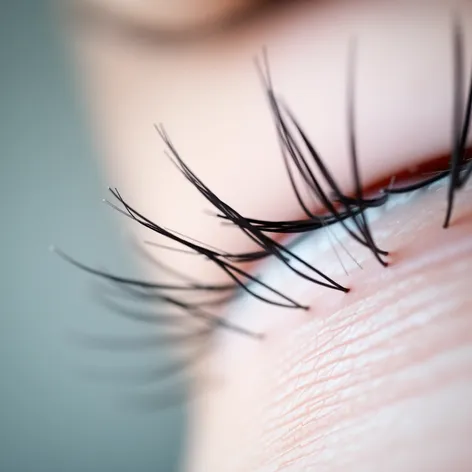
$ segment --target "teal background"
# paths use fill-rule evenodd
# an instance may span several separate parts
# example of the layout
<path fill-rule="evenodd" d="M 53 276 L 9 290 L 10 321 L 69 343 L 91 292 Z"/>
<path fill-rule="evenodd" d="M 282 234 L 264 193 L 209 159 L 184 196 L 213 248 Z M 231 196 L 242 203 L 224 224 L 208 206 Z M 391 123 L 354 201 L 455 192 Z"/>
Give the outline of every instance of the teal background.
<path fill-rule="evenodd" d="M 117 385 L 89 378 L 83 372 L 91 367 L 108 369 L 149 366 L 163 353 L 159 351 L 123 353 L 90 350 L 78 345 L 69 334 L 75 331 L 110 333 L 145 330 L 146 326 L 132 326 L 103 308 L 93 298 L 93 280 L 49 252 L 48 247 L 52 242 L 82 260 L 95 265 L 125 270 L 131 268 L 126 246 L 119 237 L 119 223 L 112 211 L 101 203 L 107 188 L 97 168 L 98 160 L 88 138 L 86 112 L 82 108 L 68 62 L 67 51 L 49 3 L 38 0 L 2 0 L 0 10 L 0 193 L 1 226 L 0 243 L 0 472 L 57 471 L 138 472 L 175 470 L 181 450 L 185 415 L 184 407 L 165 411 L 135 408 L 133 398 L 143 392 L 152 397 L 155 386 L 138 387 L 127 381 Z"/>

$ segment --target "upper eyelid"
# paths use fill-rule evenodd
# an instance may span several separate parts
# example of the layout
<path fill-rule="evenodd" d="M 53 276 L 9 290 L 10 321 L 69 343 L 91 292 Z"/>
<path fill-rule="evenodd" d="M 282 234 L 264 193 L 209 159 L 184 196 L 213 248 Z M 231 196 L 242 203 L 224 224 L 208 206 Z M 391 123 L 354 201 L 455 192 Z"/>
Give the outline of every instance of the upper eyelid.
<path fill-rule="evenodd" d="M 454 66 L 454 73 L 456 77 L 455 81 L 455 85 L 463 85 L 459 82 L 462 78 L 462 64 L 464 60 L 463 55 L 462 46 L 463 37 L 462 39 L 460 24 L 457 22 L 453 28 L 454 38 L 454 48 L 459 52 L 458 59 L 456 57 L 456 63 Z M 468 98 L 468 108 L 471 104 L 472 92 L 472 81 L 469 87 Z M 173 147 L 170 141 L 166 141 L 175 157 L 180 160 Z M 466 113 L 461 110 L 463 103 L 455 104 L 456 111 L 459 105 L 459 113 Z M 461 123 L 460 127 L 465 129 L 457 130 L 462 133 L 466 132 L 465 125 Z M 465 116 L 460 120 L 464 120 L 464 123 L 468 123 L 468 119 Z M 270 79 L 268 76 L 267 79 L 266 86 L 270 86 Z M 429 182 L 430 178 L 425 179 L 424 186 Z M 462 145 L 465 145 L 465 139 L 462 139 Z M 277 127 L 280 131 L 280 121 Z M 352 129 L 353 133 L 355 134 L 355 129 Z M 270 97 L 272 92 L 270 92 L 269 95 Z M 459 83 L 456 83 L 458 79 Z M 279 121 L 282 118 L 278 118 Z M 165 138 L 167 136 L 162 136 Z M 192 179 L 189 180 L 192 182 Z M 184 170 L 184 174 L 186 173 Z M 275 113 L 278 114 L 279 112 Z"/>
<path fill-rule="evenodd" d="M 316 139 L 315 142 L 316 144 Z M 185 157 L 185 156 L 184 155 L 184 157 Z"/>
<path fill-rule="evenodd" d="M 175 159 L 174 163 L 176 164 L 178 168 L 184 175 L 189 181 L 189 184 L 193 184 L 195 186 L 205 195 L 207 199 L 211 202 L 221 211 L 228 215 L 231 215 L 235 212 L 223 202 L 222 202 L 200 181 L 186 165 L 179 156 L 172 143 L 168 137 L 164 129 L 158 129 L 159 133 L 171 152 Z M 146 227 L 150 222 L 154 227 L 154 224 L 137 213 L 132 208 L 127 205 L 118 192 L 114 193 L 112 190 L 112 192 L 124 206 L 129 213 L 131 217 L 133 212 L 140 218 L 135 220 L 142 225 L 141 219 L 143 218 L 144 224 Z M 202 249 L 202 253 L 203 255 L 207 254 L 207 256 L 212 254 L 211 260 L 215 262 L 219 261 L 218 257 L 214 258 L 215 252 L 214 254 L 212 250 Z M 229 218 L 239 227 L 244 230 L 244 226 L 240 226 L 241 222 L 239 221 L 242 217 L 240 215 L 234 214 L 235 219 Z M 468 101 L 467 106 L 470 107 L 472 102 L 472 81 L 469 90 Z M 462 123 L 460 131 L 463 133 L 466 131 L 466 127 Z M 267 243 L 262 240 L 261 247 L 265 248 Z M 467 120 L 471 117 L 464 116 L 465 123 L 469 123 Z M 464 141 L 465 145 L 465 140 L 456 139 L 456 142 L 460 142 Z M 224 212 L 226 207 L 230 210 L 229 213 Z M 277 304 L 267 299 L 265 300 L 272 304 Z M 361 232 L 361 228 L 359 225 L 358 228 L 359 232 Z M 95 271 L 85 268 L 90 272 L 94 272 Z M 277 112 L 277 116 L 281 119 L 279 114 Z M 257 232 L 253 234 L 257 237 Z M 185 238 L 181 240 L 185 243 Z M 198 247 L 198 245 L 196 246 L 192 244 L 193 247 Z M 134 283 L 131 280 L 130 278 L 130 283 Z M 270 81 L 266 83 L 270 85 Z M 462 107 L 462 103 L 458 104 Z M 470 163 L 466 164 L 470 167 Z M 282 252 L 279 254 L 287 254 Z M 293 257 L 292 253 L 289 257 Z M 270 245 L 266 247 L 269 248 L 270 250 Z M 158 227 L 156 224 L 155 226 L 157 229 Z M 291 266 L 287 264 L 288 267 L 292 267 Z M 249 292 L 252 293 L 254 296 L 254 292 Z M 426 181 L 430 181 L 427 178 Z M 221 206 L 219 203 L 217 202 L 221 202 Z M 151 226 L 150 229 L 154 229 Z M 275 246 L 275 248 L 279 247 L 279 246 Z M 267 254 L 271 253 L 271 250 Z M 225 259 L 224 255 L 222 259 Z M 158 231 L 160 234 L 161 230 Z M 106 275 L 105 273 L 105 277 L 108 278 Z M 99 273 L 95 275 L 100 275 Z M 302 307 L 301 305 L 297 307 Z M 296 304 L 293 306 L 296 307 Z M 365 229 L 367 230 L 367 226 Z M 282 248 L 284 246 L 280 246 Z M 460 69 L 460 67 L 457 68 Z"/>

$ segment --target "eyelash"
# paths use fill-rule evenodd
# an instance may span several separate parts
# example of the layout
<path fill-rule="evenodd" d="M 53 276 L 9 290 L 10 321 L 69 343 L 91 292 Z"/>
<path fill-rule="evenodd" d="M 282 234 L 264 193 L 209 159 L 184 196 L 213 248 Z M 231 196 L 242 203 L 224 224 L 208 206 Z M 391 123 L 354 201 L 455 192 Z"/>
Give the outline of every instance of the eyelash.
<path fill-rule="evenodd" d="M 456 20 L 453 30 L 454 62 L 454 76 L 453 145 L 448 169 L 415 183 L 395 187 L 392 180 L 388 186 L 381 188 L 374 197 L 365 198 L 357 164 L 354 115 L 354 75 L 356 43 L 351 42 L 348 93 L 348 119 L 352 174 L 355 188 L 354 197 L 344 195 L 290 109 L 277 98 L 273 88 L 266 53 L 262 65 L 258 64 L 258 69 L 274 119 L 283 159 L 294 193 L 306 217 L 302 220 L 286 221 L 268 221 L 246 218 L 216 196 L 191 170 L 182 159 L 162 126 L 155 127 L 167 148 L 167 155 L 182 174 L 217 210 L 215 216 L 237 227 L 260 246 L 260 250 L 247 253 L 227 253 L 166 229 L 145 217 L 125 201 L 117 189 L 109 190 L 120 206 L 107 201 L 114 209 L 143 226 L 185 247 L 182 251 L 203 256 L 215 264 L 233 280 L 231 284 L 203 284 L 153 259 L 154 262 L 182 280 L 182 284 L 161 284 L 120 276 L 85 265 L 58 249 L 53 250 L 73 265 L 110 283 L 123 295 L 139 302 L 159 302 L 177 309 L 203 323 L 192 333 L 164 334 L 152 341 L 157 345 L 164 343 L 182 343 L 207 337 L 218 328 L 225 328 L 240 334 L 262 339 L 263 334 L 251 332 L 211 313 L 211 308 L 225 304 L 241 293 L 246 293 L 266 303 L 289 308 L 309 309 L 240 268 L 237 263 L 259 261 L 272 255 L 301 277 L 321 286 L 345 292 L 350 291 L 297 256 L 288 247 L 271 238 L 266 234 L 301 234 L 322 229 L 338 223 L 359 243 L 369 248 L 375 258 L 385 267 L 388 253 L 378 248 L 371 233 L 365 213 L 367 209 L 385 205 L 390 195 L 411 192 L 448 177 L 447 208 L 443 227 L 449 226 L 453 209 L 455 192 L 463 187 L 472 174 L 472 160 L 468 159 L 466 145 L 472 113 L 472 73 L 465 101 L 462 96 L 464 69 L 463 39 L 460 24 Z M 166 328 L 172 327 L 178 318 L 173 314 L 148 314 L 127 308 L 104 297 L 104 301 L 117 313 L 137 321 L 152 322 Z M 323 205 L 327 213 L 313 214 L 303 199 L 296 183 L 295 172 Z M 111 341 L 101 337 L 99 341 L 91 344 L 108 348 L 112 345 L 126 349 L 133 345 L 131 341 L 119 340 Z M 199 302 L 186 301 L 168 292 L 205 293 L 208 298 Z M 178 363 L 160 372 L 161 376 L 170 376 L 185 369 L 186 365 Z M 320 173 L 322 180 L 313 173 L 308 157 Z M 270 295 L 262 295 L 253 290 L 256 285 Z M 303 271 L 291 265 L 292 259 L 304 267 Z M 331 197 L 323 188 L 323 183 L 329 186 Z M 353 223 L 354 229 L 345 223 L 348 219 Z M 300 140 L 306 151 L 301 150 Z M 156 244 L 167 249 L 179 250 Z"/>

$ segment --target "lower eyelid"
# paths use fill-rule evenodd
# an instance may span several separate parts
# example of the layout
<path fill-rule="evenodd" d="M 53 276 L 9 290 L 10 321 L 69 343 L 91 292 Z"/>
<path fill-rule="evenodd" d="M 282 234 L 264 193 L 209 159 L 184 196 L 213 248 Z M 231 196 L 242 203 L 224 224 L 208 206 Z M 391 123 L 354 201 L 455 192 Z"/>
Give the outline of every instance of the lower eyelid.
<path fill-rule="evenodd" d="M 457 225 L 444 232 L 440 226 L 441 219 L 434 220 L 444 200 L 445 185 L 436 184 L 429 192 L 418 192 L 407 205 L 400 204 L 384 215 L 390 227 L 406 230 L 406 234 L 396 235 L 396 257 L 402 257 L 401 263 L 384 270 L 373 265 L 352 275 L 357 289 L 348 295 L 320 292 L 313 286 L 306 288 L 306 296 L 312 301 L 312 311 L 300 314 L 262 306 L 247 298 L 229 308 L 227 317 L 268 333 L 264 343 L 258 343 L 220 331 L 217 336 L 213 366 L 215 372 L 227 381 L 221 409 L 215 401 L 205 414 L 221 417 L 230 405 L 241 404 L 248 408 L 247 432 L 256 428 L 256 441 L 249 446 L 264 451 L 267 462 L 279 465 L 285 458 L 295 470 L 302 470 L 309 463 L 332 468 L 332 455 L 323 463 L 323 453 L 331 444 L 322 440 L 336 429 L 347 450 L 360 433 L 361 452 L 376 444 L 377 419 L 390 412 L 389 407 L 397 402 L 403 405 L 416 398 L 422 406 L 428 396 L 422 393 L 451 388 L 456 383 L 470 380 L 470 308 L 472 300 L 469 293 L 472 241 L 471 184 L 460 196 Z M 410 443 L 411 420 L 422 426 L 432 411 L 440 411 L 445 402 L 439 402 L 425 417 L 415 417 L 416 408 L 411 410 L 404 433 Z M 357 415 L 375 419 L 376 426 L 371 429 L 343 428 Z M 412 205 L 421 208 L 420 227 L 412 231 L 408 221 L 417 211 L 407 214 Z M 305 247 L 310 258 L 316 256 L 316 236 Z M 276 279 L 275 266 L 271 262 L 266 268 L 265 277 Z M 297 283 L 283 278 L 284 287 L 297 290 Z M 391 429 L 391 417 L 382 433 L 382 443 Z M 466 392 L 457 408 L 462 410 L 468 399 Z M 246 404 L 240 392 L 251 392 Z M 387 457 L 393 442 L 385 441 Z M 351 465 L 363 463 L 360 454 Z M 324 421 L 327 416 L 335 419 L 335 427 L 331 421 Z M 388 458 L 384 467 L 388 469 L 392 462 Z M 367 285 L 378 277 L 380 283 Z M 240 426 L 239 417 L 232 424 Z M 393 242 L 392 234 L 384 236 Z M 224 421 L 232 421 L 231 414 Z"/>

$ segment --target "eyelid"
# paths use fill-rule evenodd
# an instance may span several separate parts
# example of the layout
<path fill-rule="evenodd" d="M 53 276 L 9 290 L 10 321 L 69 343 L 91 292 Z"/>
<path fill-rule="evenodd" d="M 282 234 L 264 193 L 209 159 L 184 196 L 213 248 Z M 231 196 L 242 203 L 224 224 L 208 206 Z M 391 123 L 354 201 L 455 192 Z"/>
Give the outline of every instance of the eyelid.
<path fill-rule="evenodd" d="M 364 38 L 361 45 L 363 58 L 373 56 L 375 60 L 363 64 L 368 72 L 357 82 L 361 87 L 361 94 L 356 101 L 363 119 L 358 120 L 358 141 L 360 145 L 360 161 L 364 184 L 375 181 L 378 177 L 386 174 L 393 175 L 400 169 L 417 161 L 425 156 L 431 155 L 428 151 L 440 152 L 450 148 L 449 128 L 450 124 L 449 114 L 450 106 L 449 94 L 451 89 L 448 81 L 452 71 L 442 63 L 449 60 L 443 53 L 450 50 L 450 23 L 446 21 L 447 33 L 443 36 L 434 34 L 432 42 L 428 41 L 426 50 L 420 48 L 427 41 L 419 42 L 419 52 L 413 48 L 422 25 L 414 22 L 414 34 L 406 28 L 406 32 L 396 29 L 394 25 L 386 31 L 386 38 L 380 46 L 377 40 L 374 45 L 374 51 L 369 50 L 369 41 Z M 232 154 L 232 149 L 226 149 L 231 142 L 225 132 L 232 127 L 214 129 L 208 120 L 204 126 L 208 128 L 207 134 L 197 126 L 194 126 L 195 116 L 191 111 L 196 110 L 202 105 L 216 115 L 221 111 L 225 119 L 229 111 L 237 110 L 241 104 L 240 95 L 221 85 L 226 79 L 232 88 L 236 82 L 238 90 L 245 89 L 244 70 L 238 77 L 230 67 L 218 70 L 208 69 L 213 77 L 207 76 L 201 83 L 210 83 L 208 90 L 212 97 L 197 93 L 194 87 L 189 87 L 188 74 L 177 74 L 182 69 L 169 67 L 172 72 L 172 90 L 176 92 L 170 95 L 166 86 L 153 87 L 160 90 L 150 96 L 155 97 L 162 93 L 167 96 L 180 97 L 169 102 L 156 100 L 152 106 L 164 108 L 169 103 L 172 110 L 170 116 L 175 115 L 177 122 L 172 126 L 167 127 L 169 118 L 164 115 L 162 119 L 180 151 L 182 145 L 187 144 L 187 149 L 182 150 L 182 157 L 193 167 L 195 160 L 209 155 L 209 149 L 216 151 L 219 144 L 225 145 L 225 159 L 220 159 L 224 164 L 223 173 L 218 175 L 223 166 L 210 161 L 197 163 L 204 169 L 205 164 L 211 165 L 211 171 L 216 170 L 213 181 L 208 184 L 219 193 L 219 189 L 212 186 L 218 178 L 222 183 L 219 188 L 229 187 L 229 193 L 220 195 L 231 203 L 246 217 L 255 210 L 254 216 L 262 215 L 267 216 L 267 211 L 272 211 L 272 215 L 282 212 L 282 217 L 296 217 L 297 206 L 291 204 L 283 187 L 277 179 L 271 179 L 270 167 L 277 167 L 272 163 L 279 158 L 278 153 L 266 152 L 258 152 L 261 148 L 265 151 L 266 136 L 253 124 L 259 120 L 257 105 L 251 103 L 250 116 L 251 127 L 257 130 L 257 136 L 237 134 L 238 142 L 249 142 L 258 150 L 247 154 L 251 156 L 252 160 L 243 161 L 238 153 L 245 154 L 245 148 L 235 146 L 238 151 Z M 279 68 L 273 76 L 278 88 L 284 93 L 295 93 L 299 100 L 289 97 L 288 102 L 299 117 L 299 107 L 304 115 L 299 119 L 310 133 L 314 143 L 318 147 L 319 140 L 325 140 L 319 147 L 323 158 L 328 159 L 331 170 L 337 175 L 345 186 L 351 182 L 350 173 L 346 171 L 349 162 L 342 148 L 346 138 L 344 129 L 337 130 L 333 122 L 345 123 L 345 106 L 336 107 L 337 96 L 344 94 L 344 83 L 339 89 L 335 86 L 337 77 L 344 82 L 346 77 L 341 68 L 336 76 L 331 73 L 330 66 L 333 56 L 326 54 L 326 48 L 315 35 L 309 47 L 312 59 L 312 71 L 304 57 L 303 69 L 297 68 L 297 57 L 305 52 L 300 41 L 291 46 L 297 49 L 296 54 L 280 54 Z M 180 193 L 180 188 L 171 184 L 172 180 L 161 177 L 168 174 L 161 170 L 152 175 L 158 180 L 154 187 L 165 193 L 164 198 L 151 199 L 151 211 L 141 205 L 137 206 L 156 221 L 161 222 L 186 234 L 194 236 L 206 242 L 220 246 L 228 242 L 228 238 L 217 231 L 212 231 L 211 225 L 207 225 L 207 221 L 198 221 L 198 212 L 195 218 L 193 200 L 182 197 L 185 193 Z M 232 163 L 237 161 L 239 166 L 247 169 L 246 165 L 252 166 L 251 171 L 254 177 L 250 186 L 247 179 L 243 182 L 228 178 Z M 167 214 L 162 210 L 162 206 L 173 213 L 183 215 L 185 221 L 180 227 L 165 219 Z M 250 206 L 242 208 L 239 201 L 232 200 L 231 187 L 243 185 L 236 189 L 238 198 L 242 194 Z M 397 36 L 400 51 L 391 51 L 385 55 L 386 41 L 390 41 Z M 192 266 L 190 270 L 202 275 L 202 280 L 207 280 L 209 271 Z M 406 82 L 413 87 L 406 89 L 408 100 L 408 108 L 403 107 L 404 96 L 402 87 Z M 257 177 L 261 183 L 271 181 L 262 194 L 260 187 L 251 185 Z M 245 241 L 238 241 L 229 249 L 244 251 Z M 229 107 L 222 94 L 228 94 L 234 102 L 234 108 Z M 160 77 L 166 68 L 165 60 L 158 64 Z M 174 198 L 184 204 L 168 205 L 169 197 Z M 206 177 L 196 165 L 195 172 L 207 182 Z M 267 163 L 255 160 L 265 155 L 270 156 Z M 389 68 L 384 66 L 386 55 L 393 65 Z M 336 32 L 335 37 L 329 38 L 339 42 L 345 42 Z M 200 62 L 194 61 L 200 69 L 195 68 L 195 75 L 203 68 Z M 428 84 L 421 83 L 421 87 L 416 88 L 415 84 L 428 78 Z M 138 120 L 134 125 L 146 127 L 150 122 L 143 123 Z M 310 21 L 310 33 L 319 32 Z M 431 18 L 427 18 L 424 22 L 430 31 Z M 410 99 L 412 94 L 419 100 L 412 105 Z M 152 139 L 152 152 L 154 157 L 156 141 Z M 211 87 L 211 78 L 218 83 L 218 87 Z M 283 84 L 283 75 L 293 82 Z M 331 112 L 334 107 L 334 114 L 327 119 L 327 109 Z M 193 134 L 198 129 L 198 137 L 192 143 Z M 192 262 L 185 261 L 182 266 L 187 268 Z M 442 66 L 445 72 L 443 77 L 438 71 Z M 263 119 L 269 121 L 267 115 L 265 106 Z M 172 264 L 176 264 L 176 259 L 166 259 Z M 337 108 L 342 112 L 338 119 L 336 114 Z M 251 66 L 251 79 L 256 74 Z M 189 183 L 185 183 L 182 187 L 185 192 Z M 293 37 L 287 34 L 287 44 Z M 140 166 L 133 160 L 133 168 Z M 398 32 L 403 32 L 403 37 L 398 38 Z M 175 134 L 175 130 L 182 133 L 180 137 Z M 259 142 L 263 143 L 260 149 L 256 147 Z M 149 167 L 141 166 L 146 168 L 146 173 L 150 174 Z M 123 110 L 122 100 L 117 100 Z M 193 107 L 188 109 L 189 99 Z M 381 59 L 379 68 L 376 59 Z M 206 119 L 199 119 L 200 123 L 204 123 Z M 298 23 L 291 26 L 300 28 Z M 274 141 L 274 136 L 270 133 L 270 138 Z M 195 235 L 195 230 L 202 232 Z M 195 77 L 190 80 L 196 83 Z M 429 94 L 432 88 L 434 95 Z M 149 119 L 145 114 L 142 118 Z M 215 134 L 218 139 L 215 144 Z M 197 79 L 204 78 L 197 75 Z M 258 96 L 262 92 L 258 89 Z M 429 107 L 431 101 L 434 106 Z M 394 128 L 393 132 L 387 128 Z M 259 172 L 263 168 L 263 175 Z M 301 70 L 307 73 L 300 74 Z M 322 82 L 325 76 L 326 83 Z M 286 180 L 285 173 L 282 179 Z M 344 62 L 345 57 L 339 62 Z M 244 187 L 244 192 L 239 191 Z M 199 103 L 200 97 L 203 103 Z M 399 87 L 395 90 L 397 83 Z"/>
<path fill-rule="evenodd" d="M 260 230 L 256 230 L 247 224 L 247 220 L 213 194 L 184 163 L 163 129 L 160 134 L 172 155 L 171 159 L 190 183 L 212 204 L 254 241 L 267 251 L 267 255 L 273 255 L 279 258 L 286 266 L 299 275 L 319 285 L 325 285 L 318 280 L 309 278 L 297 270 L 290 263 L 295 254 L 287 252 L 288 256 L 286 261 L 282 256 L 286 253 L 279 252 L 278 248 L 285 248 L 264 235 Z M 273 112 L 282 145 L 291 142 L 295 145 L 295 140 L 288 139 L 291 135 L 284 123 L 283 113 L 288 115 L 303 142 L 308 154 L 313 160 L 332 190 L 336 192 L 340 199 L 344 198 L 342 192 L 331 177 L 329 172 L 325 171 L 322 159 L 318 157 L 316 150 L 312 148 L 311 143 L 297 123 L 289 111 L 282 112 L 279 108 L 277 100 L 274 96 L 271 79 L 266 66 L 266 73 L 262 72 L 271 108 Z M 361 188 L 362 184 L 358 176 L 358 168 L 354 142 L 356 131 L 353 118 L 350 118 L 348 127 L 351 140 L 350 150 L 351 154 L 351 171 L 355 177 L 356 202 L 354 206 L 360 208 L 360 216 L 358 221 L 354 216 L 353 222 L 357 228 L 357 232 L 351 232 L 347 226 L 345 228 L 356 240 L 372 250 L 382 265 L 388 265 L 378 256 L 387 254 L 379 249 L 375 244 L 367 224 L 363 217 L 363 196 Z M 455 90 L 459 90 L 461 82 L 457 81 L 457 77 L 461 77 L 463 72 L 461 66 L 463 59 L 462 52 L 459 56 L 455 55 L 456 59 L 452 66 L 454 78 L 453 83 Z M 304 177 L 305 182 L 312 188 L 315 195 L 323 202 L 330 202 L 314 177 L 308 178 Z M 348 111 L 348 117 L 354 116 L 353 89 L 349 86 Z M 298 150 L 298 146 L 294 146 L 297 152 L 290 151 L 294 162 L 306 160 L 302 151 Z M 345 217 L 340 217 L 332 204 L 323 203 L 327 210 L 335 215 L 342 225 Z M 457 42 L 459 28 L 454 28 L 454 51 L 462 51 L 462 42 Z M 462 103 L 454 100 L 453 116 L 457 116 L 457 112 L 462 113 Z M 463 123 L 455 133 L 464 133 Z M 353 216 L 350 211 L 350 203 L 346 207 L 348 216 Z M 327 279 L 324 273 L 314 269 L 317 274 Z M 331 286 L 330 288 L 337 288 L 347 292 L 340 284 L 335 287 Z M 300 165 L 296 166 L 303 176 L 303 171 Z M 457 142 L 462 141 L 455 136 L 454 141 Z M 453 154 L 454 142 L 450 148 Z M 293 189 L 296 190 L 296 186 L 292 182 Z M 269 300 L 266 300 L 271 304 L 276 304 Z M 316 185 L 310 185 L 311 180 Z M 360 225 L 359 220 L 365 221 Z M 306 214 L 310 217 L 315 215 Z M 287 149 L 292 146 L 285 146 Z M 287 170 L 291 166 L 287 165 Z M 308 175 L 312 175 L 310 170 Z M 304 204 L 300 205 L 305 208 Z M 302 158 L 297 157 L 296 154 Z"/>

